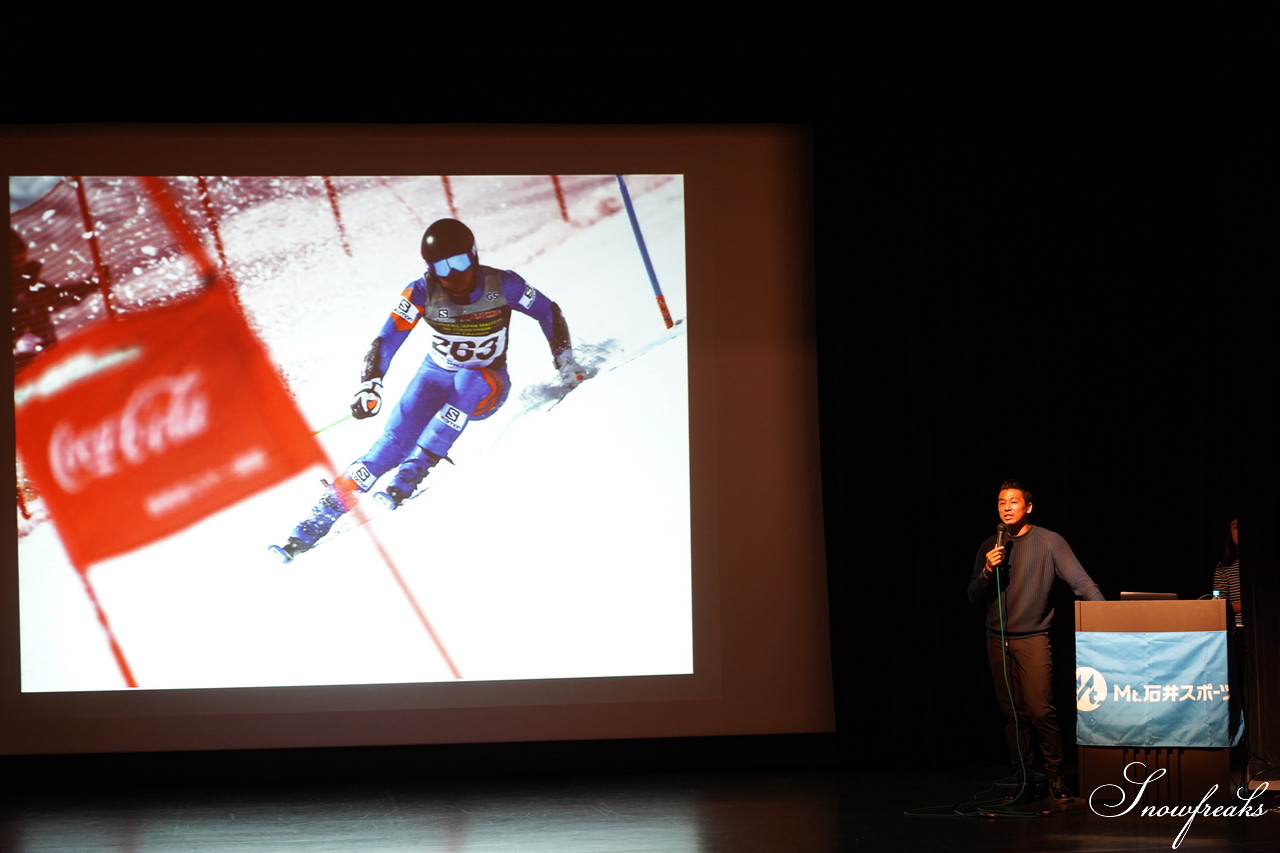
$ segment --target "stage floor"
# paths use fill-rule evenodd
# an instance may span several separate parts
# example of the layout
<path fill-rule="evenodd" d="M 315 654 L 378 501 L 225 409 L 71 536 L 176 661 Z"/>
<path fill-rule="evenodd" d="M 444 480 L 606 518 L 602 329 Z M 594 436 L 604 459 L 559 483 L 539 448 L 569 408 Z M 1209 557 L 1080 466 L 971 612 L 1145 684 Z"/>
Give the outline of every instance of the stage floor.
<path fill-rule="evenodd" d="M 961 817 L 953 809 L 978 797 L 999 768 L 937 771 L 805 770 L 526 776 L 486 779 L 406 781 L 400 767 L 394 783 L 257 785 L 167 786 L 162 778 L 149 785 L 12 792 L 0 808 L 0 849 L 6 853 L 127 851 L 135 853 L 286 851 L 350 853 L 400 851 L 579 853 L 646 853 L 882 851 L 886 853 L 991 850 L 1033 853 L 1170 850 L 1186 823 L 1186 817 L 1099 817 L 1082 800 L 1079 808 L 1042 815 L 1031 805 L 1028 818 Z M 1280 849 L 1280 817 L 1272 811 L 1257 817 L 1195 817 L 1178 850 L 1212 850 L 1216 853 L 1258 853 Z"/>

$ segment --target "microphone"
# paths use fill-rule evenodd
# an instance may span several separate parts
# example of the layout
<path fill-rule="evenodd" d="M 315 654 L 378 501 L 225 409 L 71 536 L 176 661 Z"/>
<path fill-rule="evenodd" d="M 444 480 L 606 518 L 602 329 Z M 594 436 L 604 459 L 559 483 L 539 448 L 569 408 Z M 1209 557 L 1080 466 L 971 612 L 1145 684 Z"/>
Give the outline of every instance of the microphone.
<path fill-rule="evenodd" d="M 997 526 L 996 547 L 1001 547 L 1008 531 L 1007 525 L 1001 521 Z M 990 576 L 984 567 L 983 574 L 984 578 Z M 994 570 L 998 572 L 998 567 Z"/>

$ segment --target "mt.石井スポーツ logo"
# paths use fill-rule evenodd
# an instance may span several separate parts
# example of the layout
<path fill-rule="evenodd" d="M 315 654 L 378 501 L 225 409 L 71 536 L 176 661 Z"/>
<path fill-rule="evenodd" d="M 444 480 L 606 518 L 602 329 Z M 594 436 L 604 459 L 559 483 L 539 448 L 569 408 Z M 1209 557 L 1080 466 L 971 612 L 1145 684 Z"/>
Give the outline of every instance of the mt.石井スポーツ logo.
<path fill-rule="evenodd" d="M 1109 695 L 1107 678 L 1103 673 L 1093 667 L 1079 666 L 1076 670 L 1076 705 L 1078 712 L 1096 711 L 1105 701 L 1135 703 L 1220 702 L 1230 699 L 1230 685 L 1223 683 L 1179 684 L 1128 684 L 1112 683 Z"/>
<path fill-rule="evenodd" d="M 1100 707 L 1100 703 L 1106 698 L 1107 686 L 1104 676 L 1095 669 L 1088 667 L 1076 667 L 1076 706 L 1078 711 L 1087 712 L 1095 710 Z"/>

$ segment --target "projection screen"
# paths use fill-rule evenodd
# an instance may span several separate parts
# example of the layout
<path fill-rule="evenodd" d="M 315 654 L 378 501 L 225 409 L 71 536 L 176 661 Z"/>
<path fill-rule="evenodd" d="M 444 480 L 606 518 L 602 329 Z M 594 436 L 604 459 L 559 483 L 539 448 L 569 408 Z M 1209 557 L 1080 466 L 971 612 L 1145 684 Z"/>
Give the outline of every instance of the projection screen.
<path fill-rule="evenodd" d="M 817 463 L 808 141 L 796 128 L 599 129 L 595 128 L 104 128 L 8 131 L 17 446 L 43 448 L 17 455 L 18 521 L 5 580 L 4 753 L 110 751 L 602 738 L 823 731 L 832 728 Z M 463 300 L 442 299 L 420 253 L 424 228 L 443 218 L 464 221 L 475 237 L 473 288 Z M 314 547 L 286 563 L 273 553 L 335 493 L 346 510 Z M 129 521 L 208 504 L 199 520 L 112 554 Z M 409 498 L 392 510 L 377 502 L 407 456 L 425 446 L 439 459 Z M 190 310 L 214 287 L 228 292 L 249 339 Z M 153 331 L 68 356 L 100 329 L 129 336 L 137 317 L 180 333 L 164 344 Z M 277 444 L 317 447 L 316 456 L 283 472 L 268 464 Z M 242 353 L 261 353 L 276 379 L 249 391 Z M 270 432 L 281 400 L 296 411 L 304 430 Z M 375 417 L 354 417 L 351 401 L 362 386 L 381 404 Z M 251 450 L 226 450 L 241 429 L 269 429 Z M 122 352 L 141 373 L 111 385 Z M 370 351 L 392 354 L 368 386 Z M 383 454 L 390 435 L 414 440 Z M 430 408 L 425 429 L 409 410 Z M 407 330 L 394 348 L 376 344 Z M 24 445 L 41 428 L 53 438 Z M 128 490 L 112 478 L 129 468 Z"/>

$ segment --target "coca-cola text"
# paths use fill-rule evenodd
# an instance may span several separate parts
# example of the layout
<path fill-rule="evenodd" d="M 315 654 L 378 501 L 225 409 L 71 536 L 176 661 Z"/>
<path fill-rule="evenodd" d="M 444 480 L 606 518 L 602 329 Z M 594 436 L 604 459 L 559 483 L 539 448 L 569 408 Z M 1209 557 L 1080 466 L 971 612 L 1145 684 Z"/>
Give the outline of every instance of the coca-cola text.
<path fill-rule="evenodd" d="M 93 480 L 113 476 L 127 466 L 137 466 L 201 435 L 209 424 L 209 401 L 200 388 L 201 373 L 194 369 L 177 376 L 159 376 L 144 383 L 133 391 L 120 411 L 80 431 L 66 420 L 60 421 L 52 432 L 49 444 L 49 460 L 54 477 L 59 486 L 70 493 L 78 492 Z"/>

